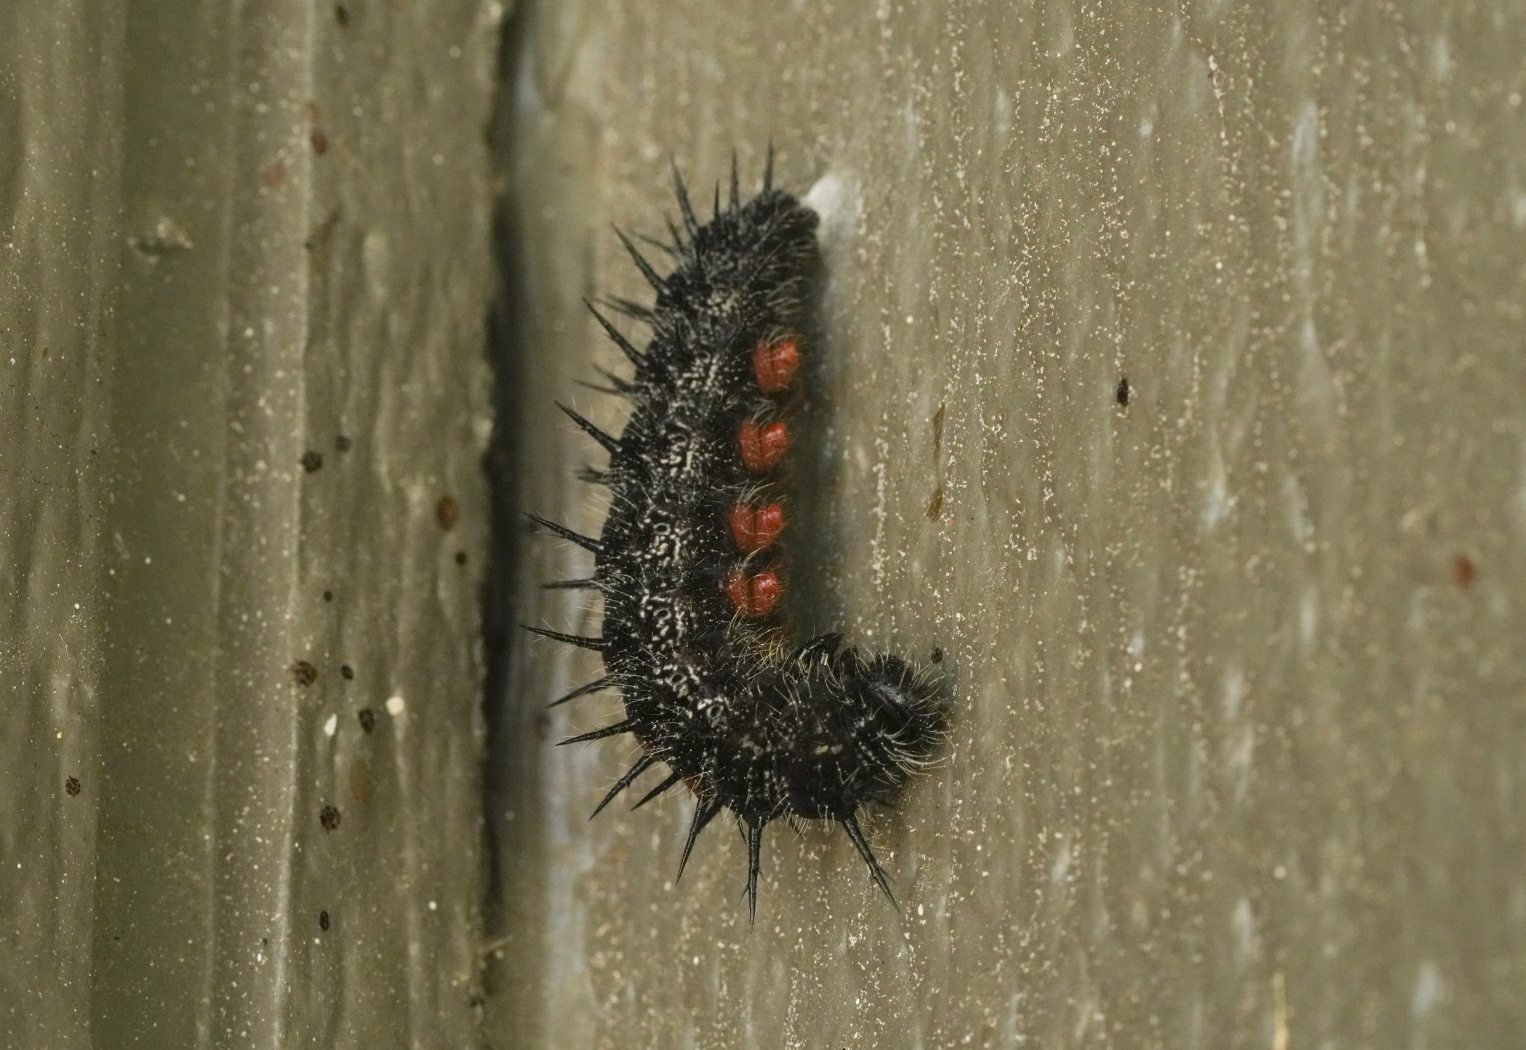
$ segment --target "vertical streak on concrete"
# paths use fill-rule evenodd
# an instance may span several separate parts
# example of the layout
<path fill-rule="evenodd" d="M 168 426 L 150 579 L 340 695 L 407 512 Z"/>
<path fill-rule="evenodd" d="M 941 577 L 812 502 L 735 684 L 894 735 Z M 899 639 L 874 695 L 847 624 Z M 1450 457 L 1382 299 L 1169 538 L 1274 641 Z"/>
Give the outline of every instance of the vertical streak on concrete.
<path fill-rule="evenodd" d="M 303 246 L 309 224 L 311 153 L 307 148 L 302 104 L 311 97 L 314 5 L 294 0 L 245 7 L 235 32 L 234 182 L 228 320 L 227 420 L 230 431 L 222 468 L 224 484 L 218 533 L 216 716 L 214 811 L 220 836 L 213 857 L 212 1045 L 282 1046 L 286 968 L 292 934 L 290 908 L 298 747 L 296 689 L 291 671 L 298 559 L 308 262 Z"/>

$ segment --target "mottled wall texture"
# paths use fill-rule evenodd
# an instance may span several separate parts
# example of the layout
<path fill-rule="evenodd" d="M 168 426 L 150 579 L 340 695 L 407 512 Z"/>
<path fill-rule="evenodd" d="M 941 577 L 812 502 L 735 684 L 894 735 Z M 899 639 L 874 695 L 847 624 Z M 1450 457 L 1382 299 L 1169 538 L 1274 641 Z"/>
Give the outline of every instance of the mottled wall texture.
<path fill-rule="evenodd" d="M 1507 0 L 1382 2 L 819 2 L 721 5 L 699 0 L 531 0 L 510 26 L 499 130 L 506 193 L 501 244 L 513 285 L 500 366 L 514 385 L 505 446 L 520 467 L 507 503 L 596 531 L 604 508 L 572 471 L 604 456 L 554 409 L 560 399 L 617 428 L 620 406 L 575 384 L 624 363 L 579 302 L 590 293 L 649 296 L 609 226 L 662 235 L 670 155 L 707 198 L 737 152 L 745 186 L 755 187 L 771 140 L 782 182 L 821 207 L 827 269 L 812 529 L 804 548 L 825 612 L 854 639 L 923 654 L 941 646 L 955 683 L 953 738 L 898 808 L 868 820 L 901 904 L 886 903 L 841 834 L 771 824 L 757 925 L 746 920 L 743 841 L 728 827 L 703 837 L 680 886 L 673 875 L 693 802 L 676 792 L 640 811 L 585 816 L 633 756 L 628 737 L 557 749 L 555 739 L 614 721 L 613 696 L 544 712 L 543 703 L 596 674 L 597 656 L 519 638 L 496 696 L 489 820 L 497 856 L 486 1036 L 495 1047 L 915 1048 L 1043 1046 L 1353 1048 L 1526 1045 L 1526 547 L 1526 8 Z M 513 601 L 527 622 L 596 634 L 598 604 L 534 584 L 587 566 L 575 547 L 520 537 Z"/>
<path fill-rule="evenodd" d="M 483 454 L 492 426 L 484 324 L 492 291 L 489 127 L 502 5 L 452 0 L 396 4 L 294 0 L 0 0 L 0 699 L 0 1046 L 10 1050 L 464 1047 L 476 1040 L 482 888 L 480 583 L 488 552 Z"/>

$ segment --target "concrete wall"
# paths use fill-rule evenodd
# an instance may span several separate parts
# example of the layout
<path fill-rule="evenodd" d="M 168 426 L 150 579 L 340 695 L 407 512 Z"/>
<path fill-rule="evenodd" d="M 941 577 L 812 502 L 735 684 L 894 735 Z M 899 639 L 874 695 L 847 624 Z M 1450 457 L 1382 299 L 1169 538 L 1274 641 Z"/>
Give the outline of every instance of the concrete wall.
<path fill-rule="evenodd" d="M 1526 665 L 1519 656 L 1526 571 L 1526 107 L 1526 16 L 1519 4 L 1115 3 L 730 3 L 571 0 L 524 4 L 510 38 L 500 137 L 507 179 L 506 264 L 518 282 L 503 350 L 521 410 L 505 445 L 523 466 L 508 502 L 596 530 L 603 509 L 571 471 L 603 456 L 559 416 L 554 398 L 618 427 L 618 406 L 574 385 L 622 362 L 579 303 L 588 294 L 648 295 L 608 225 L 661 235 L 671 154 L 705 197 L 736 151 L 752 187 L 772 139 L 784 184 L 824 204 L 829 275 L 815 559 L 825 612 L 857 639 L 921 654 L 941 646 L 956 683 L 954 733 L 939 765 L 869 828 L 902 901 L 898 911 L 877 894 L 843 835 L 770 825 L 758 923 L 745 920 L 743 843 L 726 828 L 703 838 L 682 885 L 672 883 L 691 803 L 678 794 L 639 812 L 584 817 L 632 756 L 628 739 L 554 749 L 558 737 L 608 723 L 618 701 L 595 698 L 546 714 L 540 705 L 595 674 L 596 659 L 527 637 L 515 641 L 499 703 L 491 815 L 500 864 L 488 1034 L 496 1047 L 1367 1047 L 1516 1046 L 1526 1039 Z M 598 609 L 534 585 L 587 561 L 565 543 L 521 539 L 515 602 L 527 622 L 594 633 Z"/>
<path fill-rule="evenodd" d="M 1517 654 L 1525 526 L 1526 16 L 1515 3 L 1187 4 L 525 2 L 502 37 L 497 3 L 16 0 L 0 16 L 0 579 L 0 1045 L 20 1047 L 1016 1047 L 1513 1047 L 1526 1040 L 1526 666 Z M 829 280 L 806 484 L 809 619 L 918 656 L 942 648 L 956 706 L 949 746 L 898 807 L 867 822 L 901 904 L 880 897 L 841 834 L 770 826 L 758 923 L 745 922 L 742 843 L 718 824 L 674 886 L 687 799 L 583 819 L 629 757 L 620 740 L 554 749 L 559 736 L 605 723 L 613 697 L 544 712 L 543 703 L 593 674 L 591 660 L 517 633 L 517 621 L 592 631 L 599 610 L 534 585 L 578 563 L 577 553 L 521 530 L 526 508 L 594 529 L 603 510 L 571 472 L 597 454 L 552 407 L 560 398 L 615 426 L 619 408 L 575 384 L 620 361 L 581 308 L 585 294 L 646 295 L 608 226 L 661 233 L 671 155 L 698 187 L 725 175 L 734 149 L 752 187 L 772 139 L 781 181 L 821 207 Z M 493 195 L 505 290 L 488 329 Z"/>

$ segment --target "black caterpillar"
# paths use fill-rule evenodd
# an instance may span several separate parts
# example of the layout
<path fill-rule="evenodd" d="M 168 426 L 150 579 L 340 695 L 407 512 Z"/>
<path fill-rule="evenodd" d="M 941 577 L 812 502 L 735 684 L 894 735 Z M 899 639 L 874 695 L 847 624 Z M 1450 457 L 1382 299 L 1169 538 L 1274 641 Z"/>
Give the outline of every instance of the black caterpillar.
<path fill-rule="evenodd" d="M 614 299 L 609 305 L 647 324 L 654 334 L 643 353 L 589 303 L 590 310 L 636 368 L 633 381 L 606 373 L 608 389 L 633 405 L 624 432 L 614 438 L 565 405 L 560 408 L 610 453 L 606 471 L 585 470 L 584 479 L 611 488 L 612 506 L 597 540 L 533 514 L 534 522 L 595 554 L 594 576 L 545 585 L 598 590 L 605 604 L 602 637 L 584 637 L 531 627 L 539 635 L 601 652 L 607 673 L 552 704 L 613 687 L 624 695 L 625 719 L 562 744 L 631 733 L 644 753 L 604 796 L 594 815 L 658 762 L 670 772 L 637 806 L 684 781 L 698 799 L 679 865 L 680 877 L 698 835 L 725 807 L 735 812 L 748 843 L 748 916 L 755 917 L 762 828 L 779 817 L 833 820 L 842 825 L 888 898 L 890 887 L 855 818 L 860 806 L 890 803 L 910 774 L 927 761 L 945 732 L 947 713 L 933 679 L 897 655 L 861 653 L 832 633 L 792 646 L 779 603 L 785 589 L 774 545 L 785 525 L 779 475 L 790 440 L 781 407 L 796 378 L 811 311 L 809 294 L 819 267 L 815 213 L 773 186 L 771 149 L 760 195 L 741 205 L 733 158 L 729 206 L 722 210 L 717 185 L 714 219 L 700 226 L 675 165 L 673 178 L 684 230 L 669 224 L 672 243 L 651 242 L 674 257 L 674 271 L 662 278 L 623 233 L 616 233 L 657 295 L 654 308 Z"/>

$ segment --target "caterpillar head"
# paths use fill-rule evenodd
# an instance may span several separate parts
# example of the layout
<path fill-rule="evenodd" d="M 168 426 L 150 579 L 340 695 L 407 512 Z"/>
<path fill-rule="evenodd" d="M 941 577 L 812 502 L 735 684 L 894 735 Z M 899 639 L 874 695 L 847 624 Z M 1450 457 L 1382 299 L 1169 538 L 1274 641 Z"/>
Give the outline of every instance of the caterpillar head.
<path fill-rule="evenodd" d="M 795 724 L 795 739 L 779 741 L 780 780 L 789 786 L 786 806 L 791 813 L 808 818 L 843 819 L 865 803 L 889 804 L 910 775 L 927 762 L 947 730 L 947 710 L 937 680 L 899 657 L 882 653 L 866 654 L 855 648 L 842 646 L 840 635 L 826 635 L 805 646 L 796 657 L 790 719 Z"/>

